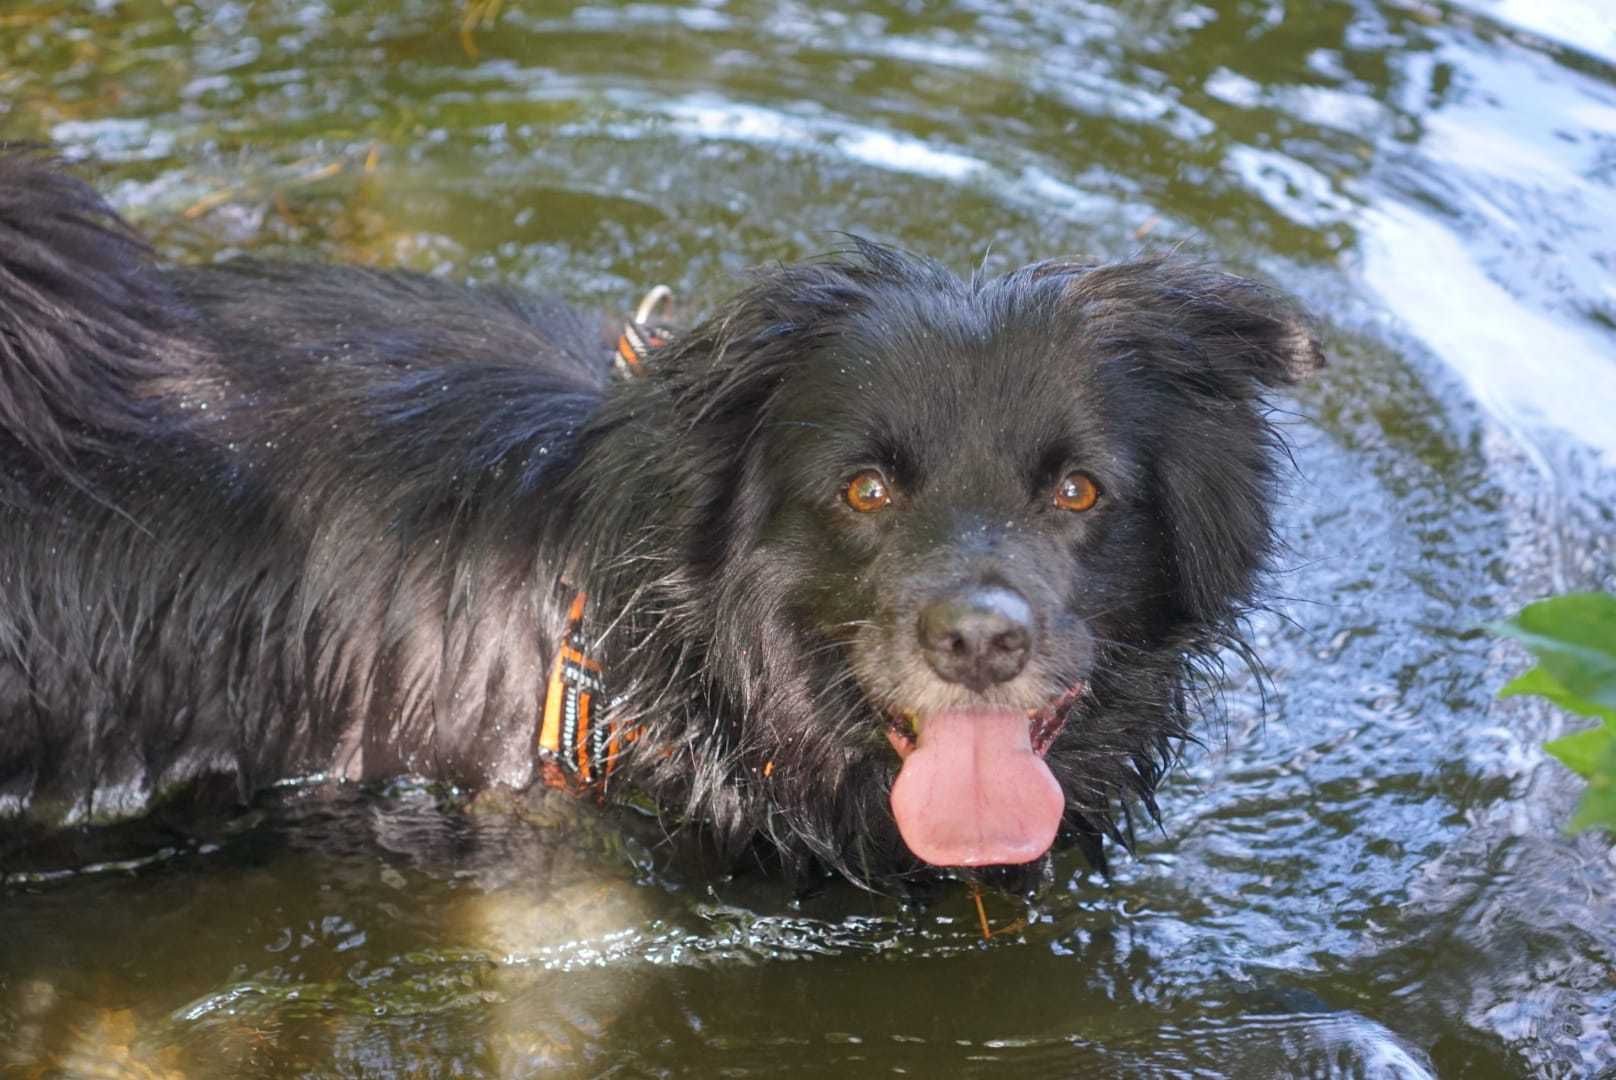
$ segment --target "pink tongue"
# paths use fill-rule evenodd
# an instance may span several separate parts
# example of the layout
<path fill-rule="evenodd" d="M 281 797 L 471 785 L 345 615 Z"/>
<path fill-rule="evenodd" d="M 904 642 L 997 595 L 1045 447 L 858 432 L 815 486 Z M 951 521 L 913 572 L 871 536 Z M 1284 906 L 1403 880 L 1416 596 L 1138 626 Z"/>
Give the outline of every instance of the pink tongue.
<path fill-rule="evenodd" d="M 889 799 L 902 837 L 914 856 L 938 866 L 973 866 L 1028 863 L 1044 854 L 1053 842 L 1064 811 L 1064 795 L 1044 761 L 1031 748 L 1029 718 L 1023 713 L 1004 709 L 929 713 L 918 722 L 918 745 L 907 753 Z"/>

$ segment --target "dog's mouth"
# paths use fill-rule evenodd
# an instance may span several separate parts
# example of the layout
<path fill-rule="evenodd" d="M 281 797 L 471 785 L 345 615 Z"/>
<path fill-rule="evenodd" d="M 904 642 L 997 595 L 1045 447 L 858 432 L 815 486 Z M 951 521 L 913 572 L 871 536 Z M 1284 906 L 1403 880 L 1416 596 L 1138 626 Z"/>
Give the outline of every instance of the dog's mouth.
<path fill-rule="evenodd" d="M 1043 758 L 1087 684 L 1079 683 L 1046 707 L 1032 711 L 986 706 L 895 715 L 886 734 L 903 763 L 889 797 L 902 839 L 916 857 L 935 866 L 977 866 L 1022 864 L 1041 858 L 1053 844 L 1065 810 L 1065 796 Z"/>

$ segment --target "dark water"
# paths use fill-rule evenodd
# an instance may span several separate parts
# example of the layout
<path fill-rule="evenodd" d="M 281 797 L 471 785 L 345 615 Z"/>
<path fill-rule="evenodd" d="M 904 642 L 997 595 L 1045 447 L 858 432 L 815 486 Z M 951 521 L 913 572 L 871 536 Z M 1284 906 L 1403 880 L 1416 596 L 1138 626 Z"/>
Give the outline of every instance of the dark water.
<path fill-rule="evenodd" d="M 668 281 L 690 308 L 727 290 L 745 265 L 812 254 L 854 229 L 968 265 L 1184 245 L 1290 285 L 1327 316 L 1334 368 L 1287 405 L 1297 462 L 1277 611 L 1253 627 L 1276 687 L 1264 721 L 1251 678 L 1235 675 L 1226 710 L 1166 789 L 1164 822 L 1107 884 L 1068 859 L 1037 898 L 987 897 L 994 924 L 1028 926 L 985 942 L 964 894 L 916 909 L 842 890 L 797 903 L 768 881 L 713 882 L 657 864 L 631 822 L 562 823 L 573 807 L 452 814 L 426 789 L 321 799 L 290 789 L 211 842 L 137 865 L 0 884 L 0 1072 L 9 1075 L 694 1075 L 1593 1076 L 1616 1070 L 1616 865 L 1609 840 L 1561 834 L 1577 785 L 1537 750 L 1559 719 L 1492 693 L 1522 662 L 1479 628 L 1542 593 L 1616 584 L 1616 16 L 1605 0 L 1420 0 L 868 3 L 856 14 L 782 0 L 564 5 L 513 0 L 465 41 L 451 0 L 210 0 L 0 0 L 0 122 L 11 135 L 48 136 L 87 166 L 169 255 L 202 258 L 249 249 L 370 261 L 530 283 L 623 311 L 653 281 Z"/>

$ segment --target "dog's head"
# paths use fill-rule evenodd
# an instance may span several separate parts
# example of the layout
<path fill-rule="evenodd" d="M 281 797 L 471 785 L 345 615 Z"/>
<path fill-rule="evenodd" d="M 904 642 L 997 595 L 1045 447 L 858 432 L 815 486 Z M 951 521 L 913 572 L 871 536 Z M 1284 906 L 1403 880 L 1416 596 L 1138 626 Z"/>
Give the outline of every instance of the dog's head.
<path fill-rule="evenodd" d="M 1226 640 L 1268 554 L 1276 440 L 1265 418 L 1261 391 L 1298 378 L 1323 362 L 1316 342 L 1293 307 L 1256 283 L 1169 258 L 1108 265 L 1042 263 L 997 279 L 963 281 L 932 263 L 863 243 L 849 256 L 775 271 L 678 344 L 655 392 L 673 411 L 664 457 L 661 529 L 682 548 L 648 591 L 664 618 L 644 623 L 650 653 L 701 642 L 702 713 L 681 736 L 720 750 L 727 775 L 698 785 L 724 807 L 716 814 L 859 876 L 909 859 L 940 866 L 1022 864 L 1044 855 L 1063 828 L 1094 846 L 1129 797 L 1148 797 L 1182 728 L 1187 664 Z"/>

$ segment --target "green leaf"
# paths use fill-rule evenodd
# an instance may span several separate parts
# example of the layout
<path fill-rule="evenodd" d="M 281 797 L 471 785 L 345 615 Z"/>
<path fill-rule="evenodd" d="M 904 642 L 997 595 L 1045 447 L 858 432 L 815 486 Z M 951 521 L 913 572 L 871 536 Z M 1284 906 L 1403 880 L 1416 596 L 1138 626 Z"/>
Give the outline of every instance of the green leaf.
<path fill-rule="evenodd" d="M 1599 593 L 1582 593 L 1553 598 L 1528 605 L 1514 619 L 1496 625 L 1497 631 L 1521 642 L 1537 658 L 1542 668 L 1565 692 L 1602 709 L 1616 710 L 1616 596 Z"/>
<path fill-rule="evenodd" d="M 1515 619 L 1494 626 L 1497 631 L 1521 641 L 1540 663 L 1511 681 L 1498 694 L 1502 697 L 1531 694 L 1540 696 L 1569 711 L 1604 721 L 1600 726 L 1573 733 L 1545 744 L 1546 750 L 1587 781 L 1587 787 L 1569 825 L 1573 832 L 1597 826 L 1616 834 L 1616 597 L 1608 594 L 1575 594 L 1530 604 Z"/>
<path fill-rule="evenodd" d="M 1546 743 L 1543 748 L 1582 777 L 1591 778 L 1602 761 L 1606 759 L 1616 745 L 1616 728 L 1601 726 L 1573 733 Z"/>
<path fill-rule="evenodd" d="M 1539 696 L 1562 708 L 1575 714 L 1604 720 L 1608 723 L 1616 723 L 1616 709 L 1604 708 L 1568 691 L 1542 666 L 1535 666 L 1512 680 L 1497 692 L 1500 698 L 1527 695 Z"/>
<path fill-rule="evenodd" d="M 1616 834 L 1616 739 L 1612 739 L 1600 761 L 1595 763 L 1593 775 L 1589 778 L 1588 787 L 1570 823 L 1570 827 L 1574 832 L 1596 826 Z"/>

